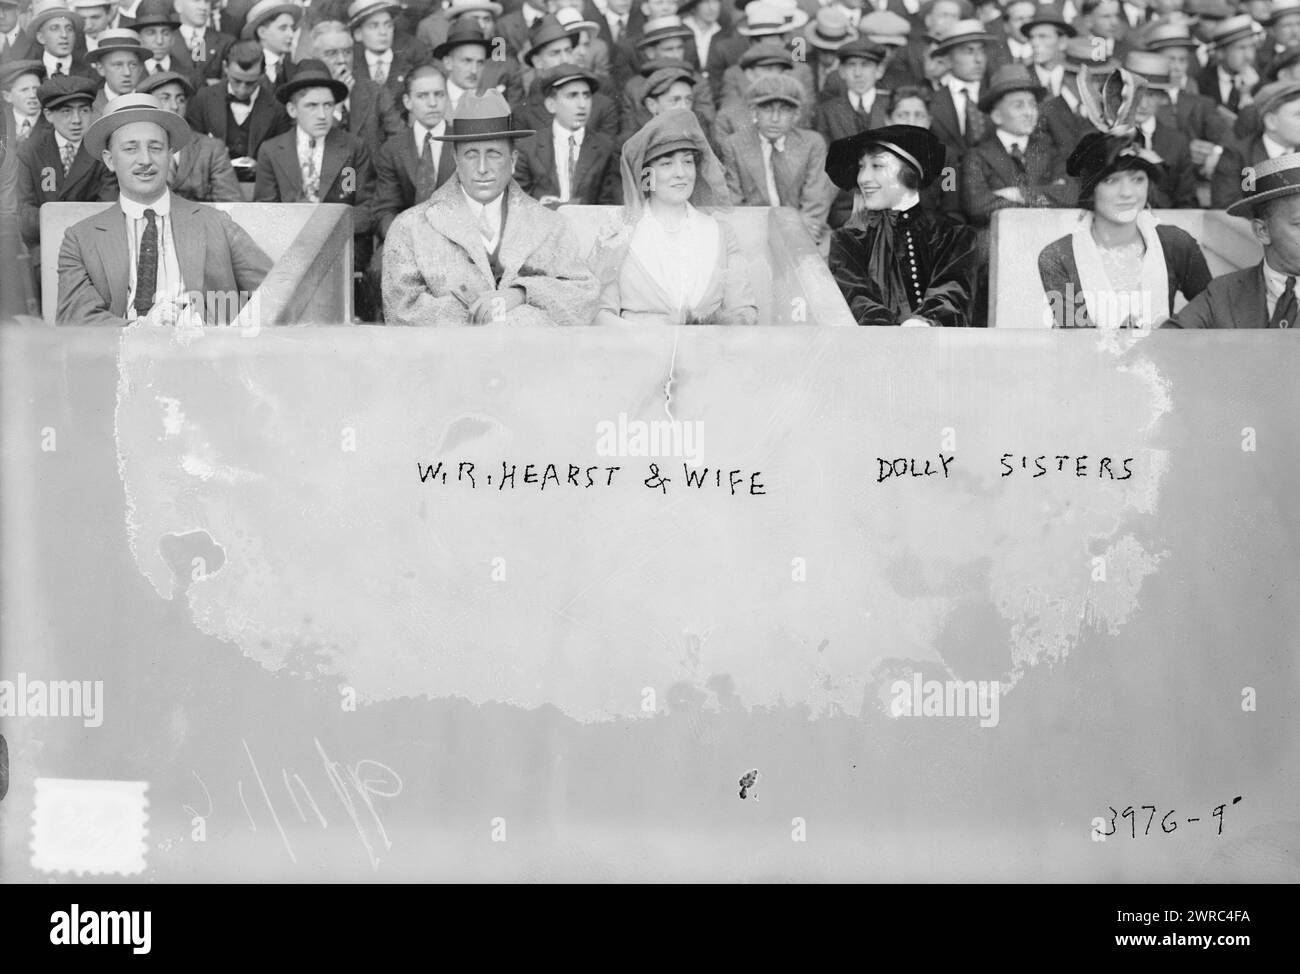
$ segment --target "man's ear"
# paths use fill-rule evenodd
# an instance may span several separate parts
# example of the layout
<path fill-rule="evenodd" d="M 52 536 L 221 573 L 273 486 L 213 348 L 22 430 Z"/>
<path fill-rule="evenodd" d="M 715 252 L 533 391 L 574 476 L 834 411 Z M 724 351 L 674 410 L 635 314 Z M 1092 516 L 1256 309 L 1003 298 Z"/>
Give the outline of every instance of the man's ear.
<path fill-rule="evenodd" d="M 101 78 L 105 76 L 105 70 L 103 66 L 102 59 L 97 59 L 94 64 L 95 70 Z"/>
<path fill-rule="evenodd" d="M 297 120 L 297 105 L 296 100 L 291 99 L 285 106 L 287 113 L 291 119 Z"/>
<path fill-rule="evenodd" d="M 1256 217 L 1251 220 L 1252 231 L 1257 241 L 1263 246 L 1268 246 L 1271 242 L 1271 236 L 1269 232 L 1267 222 L 1262 218 Z"/>
<path fill-rule="evenodd" d="M 552 95 L 548 95 L 544 97 L 544 107 L 549 114 L 554 114 L 557 106 L 557 99 Z"/>
<path fill-rule="evenodd" d="M 116 174 L 113 158 L 111 152 L 106 148 L 101 151 L 101 159 L 106 168 L 108 168 L 110 172 Z"/>

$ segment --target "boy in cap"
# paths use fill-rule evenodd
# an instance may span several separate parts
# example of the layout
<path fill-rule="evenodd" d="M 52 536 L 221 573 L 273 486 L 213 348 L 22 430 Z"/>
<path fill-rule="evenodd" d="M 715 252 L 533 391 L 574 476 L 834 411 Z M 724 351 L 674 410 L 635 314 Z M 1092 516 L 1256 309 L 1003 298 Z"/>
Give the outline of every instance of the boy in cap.
<path fill-rule="evenodd" d="M 18 203 L 20 226 L 23 240 L 32 251 L 34 265 L 39 265 L 39 209 L 46 202 L 84 202 L 115 199 L 117 195 L 116 181 L 100 160 L 86 151 L 83 140 L 92 119 L 92 103 L 96 88 L 88 79 L 65 75 L 48 79 L 37 89 L 43 115 L 50 128 L 33 135 L 18 148 Z"/>
<path fill-rule="evenodd" d="M 40 85 L 45 76 L 44 68 L 41 62 L 32 60 L 15 60 L 0 63 L 0 143 L 5 145 L 12 151 L 36 132 L 38 126 L 43 120 L 37 93 Z"/>
<path fill-rule="evenodd" d="M 790 36 L 808 23 L 808 15 L 798 8 L 795 0 L 754 0 L 745 6 L 745 22 L 737 27 L 737 34 L 749 44 L 733 60 L 720 67 L 715 77 L 713 65 L 709 69 L 709 84 L 716 92 L 714 101 L 719 113 L 730 107 L 739 109 L 742 114 L 748 110 L 747 93 L 754 76 L 747 70 L 747 58 L 761 51 L 778 51 L 790 56 L 794 76 L 804 87 L 806 102 L 799 119 L 799 125 L 811 125 L 814 102 L 815 79 L 806 57 L 806 39 L 796 47 L 800 38 Z M 797 61 L 793 56 L 795 49 L 801 52 Z"/>
<path fill-rule="evenodd" d="M 1253 234 L 1263 247 L 1264 255 L 1260 264 L 1218 277 L 1175 316 L 1174 325 L 1184 328 L 1295 328 L 1300 317 L 1295 285 L 1300 275 L 1300 154 L 1286 154 L 1257 163 L 1245 196 L 1226 208 L 1229 215 L 1250 217 Z"/>
<path fill-rule="evenodd" d="M 348 95 L 334 107 L 337 125 L 371 147 L 381 147 L 386 141 L 407 129 L 397 102 L 387 84 L 380 84 L 363 75 L 358 76 L 353 72 L 354 40 L 346 27 L 341 21 L 325 20 L 314 24 L 309 35 L 309 46 L 313 56 L 325 63 L 333 77 L 347 87 Z M 407 70 L 405 76 L 409 78 L 411 71 Z M 403 81 L 403 95 L 406 87 Z"/>
<path fill-rule="evenodd" d="M 735 67 L 743 72 L 742 88 L 746 95 L 731 94 L 716 115 L 714 126 L 714 137 L 719 145 L 728 137 L 736 132 L 753 125 L 753 110 L 748 101 L 747 91 L 760 79 L 773 76 L 792 75 L 794 63 L 789 53 L 779 46 L 763 44 L 754 46 L 747 50 Z M 807 105 L 801 107 L 800 124 L 804 121 L 802 114 Z M 803 87 L 805 101 L 808 101 L 807 89 Z"/>
<path fill-rule="evenodd" d="M 519 151 L 514 177 L 520 188 L 546 206 L 554 207 L 561 204 L 617 205 L 623 201 L 617 147 L 607 136 L 587 128 L 592 96 L 599 86 L 596 76 L 575 65 L 561 64 L 547 70 L 539 80 L 545 94 L 545 107 L 552 120 L 549 130 L 544 130 L 536 137 L 526 140 Z"/>
<path fill-rule="evenodd" d="M 1044 91 L 1023 65 L 1011 64 L 997 70 L 978 106 L 989 115 L 993 130 L 982 142 L 968 151 L 962 163 L 963 209 L 972 226 L 987 227 L 995 210 L 1011 207 L 1061 207 L 1073 205 L 1079 189 L 1066 179 L 1065 155 L 1046 133 L 1038 129 L 1039 107 Z"/>
<path fill-rule="evenodd" d="M 252 182 L 255 177 L 255 160 L 264 141 L 292 129 L 293 123 L 282 105 L 276 100 L 263 72 L 264 63 L 262 49 L 255 41 L 239 41 L 227 50 L 224 65 L 224 79 L 221 83 L 197 89 L 187 108 L 187 118 L 194 129 L 216 138 L 225 144 L 240 182 Z"/>
<path fill-rule="evenodd" d="M 529 46 L 522 52 L 522 59 L 526 67 L 521 75 L 525 88 L 525 95 L 522 104 L 513 104 L 521 124 L 540 129 L 551 125 L 551 115 L 545 105 L 546 96 L 541 80 L 545 72 L 562 65 L 574 65 L 574 37 L 550 14 L 535 22 L 529 33 Z M 619 107 L 606 93 L 593 90 L 586 124 L 589 129 L 600 132 L 613 142 L 618 137 Z"/>
<path fill-rule="evenodd" d="M 292 78 L 277 87 L 276 96 L 294 122 L 294 128 L 263 143 L 258 154 L 254 201 L 267 202 L 343 203 L 353 207 L 354 268 L 364 271 L 371 259 L 372 210 L 376 178 L 370 147 L 335 125 L 334 106 L 348 96 L 348 87 L 331 75 L 323 63 L 310 59 L 299 62 Z M 356 311 L 361 320 L 375 320 L 375 297 L 364 284 L 356 289 Z"/>
<path fill-rule="evenodd" d="M 827 143 L 817 131 L 795 127 L 795 121 L 805 94 L 799 82 L 788 75 L 775 75 L 759 79 L 749 88 L 753 124 L 730 135 L 721 141 L 722 160 L 733 203 L 752 206 L 788 207 L 797 210 L 810 237 L 820 246 L 828 235 L 827 218 L 835 189 L 825 174 Z"/>
<path fill-rule="evenodd" d="M 193 134 L 180 116 L 163 110 L 149 94 L 130 94 L 120 99 L 87 131 L 86 144 L 114 172 L 122 190 L 117 204 L 68 228 L 59 253 L 58 323 L 121 325 L 138 320 L 157 325 L 176 324 L 183 313 L 190 319 L 210 325 L 230 323 L 216 318 L 233 317 L 262 282 L 272 263 L 256 244 L 226 213 L 172 195 L 166 182 L 171 153 L 186 144 Z"/>
<path fill-rule="evenodd" d="M 715 117 L 711 110 L 695 110 L 697 100 L 709 98 L 707 86 L 688 63 L 656 61 L 642 65 L 642 75 L 629 81 L 624 93 L 624 103 L 621 113 L 623 125 L 619 141 L 623 143 L 655 116 L 664 111 L 675 108 L 692 109 L 711 143 Z M 634 103 L 629 99 L 639 95 L 639 100 Z"/>
<path fill-rule="evenodd" d="M 598 309 L 599 282 L 579 257 L 565 219 L 526 195 L 511 178 L 516 159 L 515 141 L 535 135 L 532 131 L 516 128 L 506 101 L 494 90 L 482 96 L 465 95 L 444 138 L 456 146 L 456 178 L 443 184 L 427 201 L 399 215 L 388 230 L 383 261 L 383 298 L 385 318 L 389 324 L 428 326 L 454 324 L 586 325 L 592 323 Z"/>
<path fill-rule="evenodd" d="M 242 202 L 244 198 L 238 184 L 226 146 L 218 139 L 196 132 L 185 145 L 172 151 L 172 160 L 168 168 L 168 187 L 175 195 L 198 202 Z M 183 75 L 173 72 L 152 75 L 142 80 L 136 89 L 139 93 L 152 95 L 164 110 L 185 119 L 189 99 L 195 94 L 192 82 Z"/>
<path fill-rule="evenodd" d="M 1215 208 L 1228 207 L 1242 199 L 1249 174 L 1265 161 L 1300 151 L 1300 81 L 1278 81 L 1265 86 L 1258 91 L 1253 104 L 1257 120 L 1248 140 L 1231 144 L 1224 149 L 1211 182 L 1211 205 Z"/>

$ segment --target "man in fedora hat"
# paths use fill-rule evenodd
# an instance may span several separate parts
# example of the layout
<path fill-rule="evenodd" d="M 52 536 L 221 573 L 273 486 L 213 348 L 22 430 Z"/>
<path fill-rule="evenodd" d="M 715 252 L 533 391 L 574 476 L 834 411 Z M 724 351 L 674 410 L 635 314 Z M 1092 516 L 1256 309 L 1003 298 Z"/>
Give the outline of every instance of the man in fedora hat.
<path fill-rule="evenodd" d="M 23 240 L 31 250 L 33 265 L 39 265 L 40 206 L 49 202 L 84 202 L 115 199 L 118 191 L 114 177 L 96 155 L 87 150 L 83 140 L 92 120 L 91 106 L 96 88 L 88 79 L 65 75 L 46 79 L 37 91 L 48 128 L 35 134 L 18 147 L 18 211 Z"/>
<path fill-rule="evenodd" d="M 496 91 L 483 96 L 465 95 L 444 138 L 456 144 L 457 178 L 446 182 L 425 202 L 396 217 L 386 237 L 383 273 L 384 313 L 389 324 L 415 325 L 484 324 L 587 325 L 596 317 L 600 285 L 593 274 L 579 257 L 565 219 L 529 197 L 510 178 L 516 161 L 515 141 L 536 133 L 515 128 L 509 106 Z"/>
<path fill-rule="evenodd" d="M 1266 85 L 1257 92 L 1253 103 L 1255 124 L 1246 141 L 1232 143 L 1224 149 L 1211 183 L 1211 205 L 1215 208 L 1227 207 L 1243 199 L 1248 175 L 1265 161 L 1300 152 L 1300 81 L 1279 81 Z"/>
<path fill-rule="evenodd" d="M 891 125 L 859 133 L 830 145 L 825 170 L 837 187 L 857 193 L 860 217 L 831 233 L 828 266 L 859 325 L 968 326 L 972 319 L 973 286 L 978 256 L 975 231 L 943 214 L 931 212 L 921 203 L 920 191 L 940 179 L 947 155 L 943 142 L 929 130 L 911 125 Z"/>
<path fill-rule="evenodd" d="M 587 127 L 593 95 L 600 86 L 594 74 L 574 64 L 562 63 L 546 70 L 538 80 L 545 94 L 545 108 L 552 123 L 538 137 L 526 140 L 519 150 L 514 178 L 522 190 L 545 205 L 554 207 L 561 204 L 618 205 L 623 203 L 618 148 L 608 136 Z"/>
<path fill-rule="evenodd" d="M 255 178 L 255 161 L 264 141 L 292 129 L 293 123 L 284 108 L 276 99 L 263 71 L 264 63 L 262 48 L 256 41 L 238 41 L 227 49 L 224 65 L 224 80 L 218 84 L 199 88 L 187 108 L 187 118 L 193 128 L 225 143 L 240 182 L 253 182 Z"/>
<path fill-rule="evenodd" d="M 1034 51 L 1025 32 L 1025 25 L 1035 19 L 1039 11 L 1037 0 L 1008 0 L 1002 4 L 1001 16 L 990 22 L 988 28 L 995 38 L 995 42 L 988 47 L 989 61 L 988 72 L 990 76 L 1006 64 L 1018 64 L 1030 68 L 1034 62 Z"/>
<path fill-rule="evenodd" d="M 931 106 L 932 122 L 931 130 L 961 158 L 967 150 L 983 141 L 989 129 L 989 120 L 979 107 L 988 61 L 987 47 L 995 40 L 978 20 L 964 20 L 958 22 L 937 39 L 931 52 L 933 58 L 946 66 L 947 70 L 942 77 Z"/>
<path fill-rule="evenodd" d="M 542 0 L 523 0 L 523 3 L 512 4 L 513 9 L 498 19 L 496 24 L 498 33 L 505 41 L 511 54 L 518 58 L 530 46 L 529 35 L 532 30 L 548 13 L 547 4 Z"/>
<path fill-rule="evenodd" d="M 171 152 L 189 142 L 193 134 L 181 116 L 163 110 L 152 95 L 138 93 L 120 97 L 86 134 L 86 148 L 112 170 L 122 191 L 117 204 L 68 228 L 59 251 L 58 323 L 120 325 L 138 321 L 161 325 L 174 324 L 183 317 L 210 325 L 230 322 L 213 320 L 213 314 L 233 317 L 264 279 L 272 263 L 250 237 L 223 212 L 171 195 L 167 182 Z"/>
<path fill-rule="evenodd" d="M 521 76 L 526 91 L 522 103 L 511 103 L 521 124 L 538 129 L 546 128 L 552 121 L 552 114 L 546 107 L 546 95 L 541 80 L 544 73 L 560 66 L 574 64 L 574 36 L 554 16 L 548 15 L 534 22 L 529 34 L 529 45 L 520 56 L 526 66 Z M 603 91 L 593 89 L 585 125 L 590 130 L 602 133 L 613 143 L 619 137 L 619 106 Z"/>
<path fill-rule="evenodd" d="M 829 5 L 818 10 L 813 18 L 803 29 L 803 36 L 807 45 L 815 51 L 817 55 L 811 61 L 817 103 L 842 93 L 844 86 L 839 71 L 841 62 L 838 55 L 841 50 L 859 39 L 859 35 L 852 25 L 846 9 L 835 5 Z M 881 46 L 882 59 L 886 49 Z"/>
<path fill-rule="evenodd" d="M 221 32 L 210 26 L 211 10 L 217 0 L 174 0 L 174 7 L 180 22 L 171 42 L 171 53 L 177 57 L 185 53 L 197 72 L 207 84 L 217 83 L 221 77 L 221 68 L 226 52 L 236 39 L 233 35 Z"/>
<path fill-rule="evenodd" d="M 45 68 L 39 60 L 13 60 L 0 63 L 0 143 L 5 145 L 12 151 L 38 131 L 43 121 L 38 94 L 39 87 L 45 76 Z"/>
<path fill-rule="evenodd" d="M 1039 83 L 1050 97 L 1059 95 L 1066 80 L 1065 45 L 1070 38 L 1077 36 L 1077 30 L 1067 22 L 1060 8 L 1042 3 L 1021 27 L 1031 49 L 1031 67 Z"/>
<path fill-rule="evenodd" d="M 150 52 L 144 63 L 144 74 L 154 74 L 174 71 L 185 75 L 196 87 L 205 83 L 206 64 L 196 64 L 185 46 L 176 44 L 181 23 L 175 11 L 173 0 L 140 0 L 132 28 L 139 36 L 143 44 Z"/>
<path fill-rule="evenodd" d="M 447 40 L 433 50 L 434 59 L 440 60 L 446 79 L 450 111 L 456 110 L 463 96 L 469 93 L 480 94 L 495 88 L 510 104 L 520 104 L 523 99 L 523 88 L 519 70 L 514 58 L 496 60 L 491 57 L 497 40 L 485 33 L 467 14 L 462 14 L 452 27 Z"/>
<path fill-rule="evenodd" d="M 333 77 L 347 87 L 348 95 L 334 107 L 337 125 L 371 147 L 380 147 L 389 139 L 407 130 L 398 103 L 388 85 L 375 82 L 364 74 L 354 74 L 354 40 L 342 21 L 323 20 L 315 24 L 310 31 L 309 46 L 313 56 L 326 64 Z M 401 94 L 406 94 L 405 78 L 410 77 L 412 69 L 406 69 Z"/>
<path fill-rule="evenodd" d="M 293 77 L 276 88 L 276 97 L 294 121 L 294 129 L 263 142 L 258 155 L 254 201 L 272 202 L 344 203 L 353 207 L 354 269 L 364 271 L 371 259 L 372 210 L 376 176 L 370 147 L 336 125 L 335 106 L 349 95 L 346 85 L 334 78 L 322 62 L 310 58 L 299 63 Z M 363 283 L 356 291 L 356 314 L 363 320 L 375 320 L 376 298 Z"/>
<path fill-rule="evenodd" d="M 795 126 L 795 120 L 806 96 L 799 82 L 791 76 L 782 74 L 761 78 L 751 86 L 749 95 L 754 124 L 730 135 L 721 142 L 722 160 L 733 204 L 753 206 L 787 207 L 797 211 L 810 238 L 820 246 L 825 242 L 829 231 L 827 221 L 831 200 L 837 191 L 825 174 L 827 143 L 818 132 Z"/>
<path fill-rule="evenodd" d="M 88 52 L 87 58 L 104 81 L 92 105 L 93 114 L 97 117 L 102 114 L 113 100 L 135 90 L 144 75 L 144 62 L 151 56 L 149 49 L 144 47 L 135 31 L 127 29 L 106 29 L 100 36 L 99 42 L 95 49 Z"/>
<path fill-rule="evenodd" d="M 172 160 L 168 168 L 168 187 L 175 195 L 198 202 L 242 202 L 243 198 L 226 146 L 218 139 L 196 132 L 185 145 L 172 151 Z M 195 94 L 193 83 L 186 76 L 173 72 L 146 76 L 137 87 L 137 92 L 154 96 L 164 110 L 185 118 L 189 99 Z"/>
<path fill-rule="evenodd" d="M 1198 82 L 1200 91 L 1234 115 L 1251 102 L 1251 93 L 1259 83 L 1260 77 L 1255 62 L 1259 33 L 1258 26 L 1248 13 L 1228 18 L 1215 27 L 1211 36 L 1214 57 L 1201 74 Z"/>
<path fill-rule="evenodd" d="M 1248 175 L 1246 194 L 1227 208 L 1227 214 L 1251 218 L 1252 232 L 1265 251 L 1260 264 L 1218 277 L 1174 317 L 1174 324 L 1183 328 L 1295 328 L 1300 317 L 1300 309 L 1297 305 L 1296 284 L 1300 274 L 1300 153 L 1261 160 Z"/>
<path fill-rule="evenodd" d="M 294 71 L 294 65 L 290 57 L 297 27 L 303 15 L 303 8 L 287 0 L 259 0 L 249 11 L 239 36 L 244 40 L 256 40 L 262 49 L 264 61 L 264 73 L 272 85 L 279 85 L 290 79 Z"/>
<path fill-rule="evenodd" d="M 1266 31 L 1266 37 L 1260 44 L 1256 53 L 1256 66 L 1262 74 L 1267 75 L 1272 62 L 1290 47 L 1300 43 L 1300 0 L 1273 0 L 1268 13 L 1261 22 Z"/>
<path fill-rule="evenodd" d="M 404 91 L 406 74 L 418 64 L 428 63 L 432 58 L 432 51 L 416 38 L 395 36 L 395 15 L 402 10 L 402 5 L 394 0 L 353 0 L 348 7 L 348 25 L 355 41 L 352 68 L 354 77 L 362 77 L 386 87 L 395 98 Z"/>
<path fill-rule="evenodd" d="M 962 162 L 962 197 L 965 214 L 973 227 L 987 227 L 995 211 L 1010 207 L 1072 207 L 1079 189 L 1067 179 L 1065 171 L 1066 155 L 1038 125 L 1040 103 L 1045 93 L 1027 68 L 1020 64 L 1007 64 L 995 73 L 977 107 L 989 116 L 993 128 L 986 138 L 968 151 Z"/>

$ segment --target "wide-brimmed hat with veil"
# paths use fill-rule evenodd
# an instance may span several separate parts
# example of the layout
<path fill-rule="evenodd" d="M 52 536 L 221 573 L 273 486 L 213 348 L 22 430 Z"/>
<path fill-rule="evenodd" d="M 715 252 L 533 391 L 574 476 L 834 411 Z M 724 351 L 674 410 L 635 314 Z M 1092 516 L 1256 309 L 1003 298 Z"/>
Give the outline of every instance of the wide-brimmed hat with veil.
<path fill-rule="evenodd" d="M 691 109 L 671 109 L 654 116 L 624 144 L 621 157 L 625 222 L 634 222 L 646 208 L 644 169 L 655 159 L 684 149 L 697 153 L 695 186 L 689 201 L 695 208 L 730 209 L 731 201 L 725 178 L 725 170 L 711 148 L 696 116 Z"/>

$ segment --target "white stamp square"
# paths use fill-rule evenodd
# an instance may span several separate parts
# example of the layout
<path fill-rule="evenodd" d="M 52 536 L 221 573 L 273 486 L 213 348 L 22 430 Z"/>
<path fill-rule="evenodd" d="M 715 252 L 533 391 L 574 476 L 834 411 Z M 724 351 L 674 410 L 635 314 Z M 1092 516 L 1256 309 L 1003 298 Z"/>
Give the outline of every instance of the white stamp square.
<path fill-rule="evenodd" d="M 36 778 L 33 816 L 32 867 L 41 871 L 131 875 L 144 872 L 147 847 L 147 782 Z"/>

